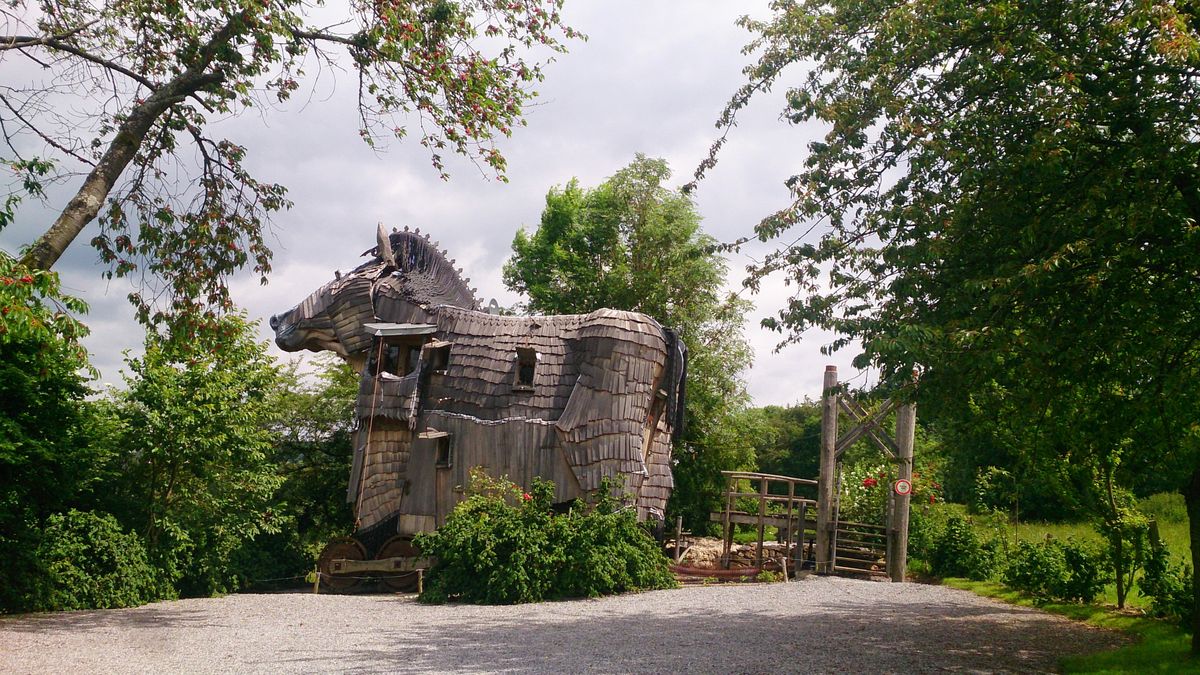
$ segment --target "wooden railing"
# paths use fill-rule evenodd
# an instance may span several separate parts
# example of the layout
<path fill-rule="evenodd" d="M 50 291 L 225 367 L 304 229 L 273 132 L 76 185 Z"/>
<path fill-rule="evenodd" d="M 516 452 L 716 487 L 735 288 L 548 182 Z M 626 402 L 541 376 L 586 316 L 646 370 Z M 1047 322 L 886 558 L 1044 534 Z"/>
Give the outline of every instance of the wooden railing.
<path fill-rule="evenodd" d="M 792 551 L 795 545 L 793 559 L 799 562 L 804 530 L 816 525 L 807 519 L 807 512 L 817 504 L 815 500 L 797 494 L 797 487 L 816 487 L 816 480 L 753 472 L 723 471 L 722 475 L 727 479 L 723 511 L 711 514 L 711 518 L 722 523 L 724 540 L 723 566 L 728 567 L 733 536 L 733 526 L 737 524 L 757 525 L 757 547 L 754 567 L 762 568 L 763 546 L 766 526 L 786 528 L 786 551 Z M 752 513 L 734 509 L 738 498 L 751 498 L 757 501 L 756 512 Z M 785 513 L 768 512 L 769 504 L 783 504 Z M 757 482 L 757 491 L 744 492 L 739 489 L 741 482 L 748 482 L 752 490 Z M 780 487 L 777 491 L 772 491 L 772 486 Z M 785 486 L 787 494 L 780 494 Z"/>

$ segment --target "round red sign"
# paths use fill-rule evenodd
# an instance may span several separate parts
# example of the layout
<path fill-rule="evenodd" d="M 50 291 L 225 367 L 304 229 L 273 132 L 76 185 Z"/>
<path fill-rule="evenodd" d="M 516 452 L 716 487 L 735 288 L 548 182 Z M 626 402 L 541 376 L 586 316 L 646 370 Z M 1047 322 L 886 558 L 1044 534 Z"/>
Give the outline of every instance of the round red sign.
<path fill-rule="evenodd" d="M 896 494 L 903 496 L 911 494 L 912 490 L 912 482 L 906 479 L 897 479 L 894 484 L 894 490 Z"/>

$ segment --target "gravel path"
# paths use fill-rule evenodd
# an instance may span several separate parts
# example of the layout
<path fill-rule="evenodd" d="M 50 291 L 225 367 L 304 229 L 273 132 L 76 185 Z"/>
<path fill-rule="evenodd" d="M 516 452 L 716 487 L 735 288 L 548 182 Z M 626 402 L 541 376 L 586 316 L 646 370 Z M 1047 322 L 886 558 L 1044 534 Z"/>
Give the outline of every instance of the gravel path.
<path fill-rule="evenodd" d="M 516 606 L 424 606 L 410 596 L 270 594 L 176 601 L 131 609 L 20 616 L 0 619 L 0 672 L 414 672 L 716 672 L 1047 671 L 1061 656 L 1101 650 L 1122 644 L 1123 637 L 1033 610 L 1011 606 L 941 586 L 871 582 L 813 576 L 796 583 L 694 587 L 601 599 Z"/>

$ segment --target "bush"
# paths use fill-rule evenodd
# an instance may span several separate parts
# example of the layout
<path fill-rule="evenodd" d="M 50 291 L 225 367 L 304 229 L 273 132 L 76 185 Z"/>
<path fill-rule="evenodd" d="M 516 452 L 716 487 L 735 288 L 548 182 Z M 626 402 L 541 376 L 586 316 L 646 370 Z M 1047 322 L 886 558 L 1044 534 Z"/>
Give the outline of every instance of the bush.
<path fill-rule="evenodd" d="M 1142 594 L 1152 599 L 1150 612 L 1156 617 L 1176 619 L 1185 629 L 1190 629 L 1193 609 L 1193 575 L 1190 567 L 1182 564 L 1172 565 L 1169 551 L 1165 543 L 1151 548 L 1145 559 L 1142 576 L 1138 583 Z"/>
<path fill-rule="evenodd" d="M 627 591 L 675 587 L 676 583 L 667 566 L 666 558 L 629 509 L 622 509 L 610 495 L 612 485 L 603 484 L 597 505 L 588 507 L 578 502 L 564 515 L 552 512 L 553 484 L 537 479 L 527 494 L 508 481 L 491 479 L 478 470 L 472 472 L 471 495 L 456 507 L 439 531 L 417 535 L 415 542 L 424 555 L 437 557 L 437 564 L 429 571 L 421 599 L 427 602 L 443 602 L 453 599 L 482 604 L 508 604 L 571 597 L 590 597 Z"/>
<path fill-rule="evenodd" d="M 934 535 L 928 561 L 933 574 L 940 577 L 964 577 L 975 580 L 985 580 L 993 574 L 1001 557 L 1000 548 L 996 541 L 992 540 L 985 542 L 972 528 L 968 520 L 955 516 L 948 519 L 940 533 Z"/>
<path fill-rule="evenodd" d="M 1070 540 L 1063 542 L 1052 538 L 1039 543 L 1019 542 L 1016 550 L 1010 557 L 1003 574 L 1004 583 L 1014 589 L 1028 593 L 1038 599 L 1090 603 L 1104 590 L 1105 585 L 1111 581 L 1106 564 L 1106 554 L 1102 548 Z"/>
<path fill-rule="evenodd" d="M 1006 513 L 1011 513 L 1016 503 L 1017 495 L 1016 483 L 1011 473 L 1003 469 L 993 466 L 979 468 L 974 485 L 974 491 L 970 505 L 974 513 L 986 513 L 996 511 Z"/>
<path fill-rule="evenodd" d="M 145 550 L 137 536 L 122 530 L 116 520 L 109 514 L 71 510 L 67 514 L 53 514 L 48 520 L 38 552 L 38 558 L 46 573 L 46 593 L 41 610 L 62 610 L 129 607 L 152 601 L 163 595 L 156 570 L 149 564 Z"/>

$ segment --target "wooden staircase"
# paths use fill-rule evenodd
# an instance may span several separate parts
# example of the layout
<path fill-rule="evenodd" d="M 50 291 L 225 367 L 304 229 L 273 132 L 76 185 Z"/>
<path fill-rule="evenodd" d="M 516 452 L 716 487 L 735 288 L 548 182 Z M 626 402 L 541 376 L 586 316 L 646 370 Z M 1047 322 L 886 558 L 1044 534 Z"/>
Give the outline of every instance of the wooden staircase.
<path fill-rule="evenodd" d="M 832 569 L 837 573 L 861 576 L 887 576 L 887 532 L 886 527 L 879 525 L 838 521 L 835 528 L 834 553 Z"/>

